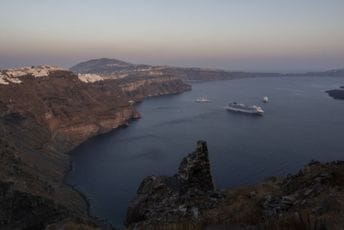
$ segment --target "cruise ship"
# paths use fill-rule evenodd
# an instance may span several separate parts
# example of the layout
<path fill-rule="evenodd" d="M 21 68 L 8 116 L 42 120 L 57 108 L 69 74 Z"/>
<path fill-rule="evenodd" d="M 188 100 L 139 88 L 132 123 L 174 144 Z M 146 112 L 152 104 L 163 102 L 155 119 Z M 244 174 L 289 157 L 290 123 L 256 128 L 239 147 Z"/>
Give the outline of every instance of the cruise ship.
<path fill-rule="evenodd" d="M 228 106 L 224 107 L 229 111 L 238 112 L 250 114 L 257 115 L 263 115 L 264 112 L 262 108 L 258 106 L 254 105 L 252 106 L 248 106 L 244 104 L 233 102 L 234 103 L 229 103 Z"/>

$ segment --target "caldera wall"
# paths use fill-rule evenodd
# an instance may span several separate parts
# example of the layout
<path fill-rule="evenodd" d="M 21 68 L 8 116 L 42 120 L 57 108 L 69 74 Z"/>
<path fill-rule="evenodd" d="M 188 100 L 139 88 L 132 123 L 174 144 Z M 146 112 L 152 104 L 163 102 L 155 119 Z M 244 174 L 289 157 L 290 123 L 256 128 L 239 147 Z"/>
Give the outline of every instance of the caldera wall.
<path fill-rule="evenodd" d="M 166 80 L 162 87 L 158 82 L 150 81 L 142 84 L 138 93 L 127 89 L 122 89 L 119 82 L 114 80 L 92 79 L 88 78 L 82 79 L 71 72 L 45 66 L 41 67 L 32 67 L 1 71 L 0 94 L 0 143 L 1 147 L 0 176 L 1 187 L 0 204 L 23 202 L 5 209 L 0 207 L 0 225 L 1 229 L 43 228 L 48 225 L 67 219 L 78 219 L 81 223 L 91 220 L 87 213 L 87 203 L 80 194 L 69 187 L 63 184 L 63 178 L 69 168 L 70 160 L 66 153 L 91 137 L 113 130 L 133 119 L 140 117 L 133 104 L 128 101 L 135 99 L 137 103 L 144 98 L 150 90 L 162 90 L 162 94 L 182 92 L 188 87 L 183 83 L 181 88 L 174 88 L 175 82 Z M 31 218 L 24 218 L 21 213 L 25 213 Z M 22 208 L 22 212 L 18 212 L 18 208 Z M 136 84 L 132 80 L 129 84 Z M 131 97 L 131 92 L 136 97 Z M 38 203 L 32 203 L 36 199 Z M 121 84 L 126 84 L 122 80 Z"/>

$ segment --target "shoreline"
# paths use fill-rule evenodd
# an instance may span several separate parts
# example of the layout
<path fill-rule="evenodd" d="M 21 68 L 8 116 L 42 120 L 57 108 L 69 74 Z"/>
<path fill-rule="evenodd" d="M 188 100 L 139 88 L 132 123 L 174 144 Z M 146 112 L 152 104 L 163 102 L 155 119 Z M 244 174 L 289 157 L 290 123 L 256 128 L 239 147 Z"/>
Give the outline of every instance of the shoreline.
<path fill-rule="evenodd" d="M 85 202 L 87 207 L 87 215 L 94 220 L 97 224 L 114 227 L 118 228 L 118 226 L 113 226 L 109 220 L 107 219 L 101 219 L 98 217 L 91 214 L 91 203 L 89 198 L 82 191 L 78 190 L 77 186 L 69 183 L 66 180 L 66 179 L 68 175 L 73 169 L 73 162 L 74 164 L 72 157 L 71 152 L 77 148 L 81 145 L 94 138 L 101 137 L 99 136 L 105 135 L 109 135 L 113 132 L 115 132 L 121 129 L 124 129 L 128 127 L 133 122 L 138 121 L 141 117 L 141 116 L 140 112 L 140 117 L 133 117 L 123 122 L 123 124 L 122 124 L 117 127 L 112 129 L 105 133 L 100 133 L 96 135 L 89 138 L 83 142 L 78 145 L 74 148 L 66 153 L 64 153 L 70 157 L 68 169 L 64 174 L 63 179 L 63 184 L 67 186 L 72 190 L 76 192 Z M 136 108 L 135 105 L 141 104 L 144 100 L 157 97 L 162 97 L 166 96 L 177 95 L 184 92 L 175 92 L 173 93 L 160 95 L 148 96 L 145 98 L 141 100 L 136 102 L 134 106 L 133 106 L 136 112 Z M 124 226 L 124 223 L 121 224 Z M 192 88 L 190 88 L 191 92 Z"/>
<path fill-rule="evenodd" d="M 114 131 L 119 130 L 120 127 L 117 128 L 112 130 L 107 133 L 103 134 L 100 135 L 106 135 Z M 231 189 L 236 189 L 236 188 L 244 186 L 245 185 L 238 185 L 240 186 L 236 186 Z M 275 174 L 271 175 L 265 178 L 273 177 L 274 175 Z M 170 94 L 166 95 L 161 95 L 164 96 L 169 96 Z M 238 79 L 230 79 L 233 80 L 240 80 Z M 256 182 L 258 183 L 262 181 L 260 181 L 260 180 Z M 227 190 L 228 190 L 227 186 L 226 188 L 223 188 Z M 160 96 L 153 96 L 156 97 L 162 97 Z M 138 103 L 140 103 L 144 102 L 142 101 L 140 102 Z M 100 136 L 98 135 L 96 136 L 94 137 L 96 137 Z M 252 184 L 250 185 L 252 185 L 256 184 L 254 183 Z M 288 175 L 284 175 L 282 176 L 286 176 Z M 148 99 L 151 97 L 146 98 Z M 302 167 L 303 166 L 299 167 L 302 168 Z M 199 83 L 198 81 L 197 83 Z M 327 162 L 326 160 L 325 162 Z M 305 165 L 304 163 L 303 165 Z"/>
<path fill-rule="evenodd" d="M 94 138 L 96 138 L 102 135 L 107 135 L 111 133 L 112 132 L 117 131 L 124 128 L 127 128 L 127 124 L 131 125 L 130 124 L 130 123 L 140 119 L 142 117 L 135 118 L 133 117 L 123 122 L 123 124 L 105 133 L 101 133 L 90 138 L 80 144 L 67 153 L 64 154 L 66 154 L 70 157 L 68 170 L 64 173 L 63 180 L 63 184 L 70 188 L 70 189 L 74 191 L 85 201 L 87 208 L 87 215 L 91 218 L 98 224 L 101 226 L 109 226 L 113 228 L 117 226 L 112 225 L 108 219 L 101 219 L 98 217 L 91 214 L 91 203 L 89 198 L 83 192 L 78 189 L 76 185 L 71 184 L 66 181 L 66 179 L 69 173 L 74 170 L 73 164 L 74 162 L 72 158 L 71 152 L 77 148 L 81 145 Z M 141 101 L 137 103 L 142 103 L 142 101 Z"/>

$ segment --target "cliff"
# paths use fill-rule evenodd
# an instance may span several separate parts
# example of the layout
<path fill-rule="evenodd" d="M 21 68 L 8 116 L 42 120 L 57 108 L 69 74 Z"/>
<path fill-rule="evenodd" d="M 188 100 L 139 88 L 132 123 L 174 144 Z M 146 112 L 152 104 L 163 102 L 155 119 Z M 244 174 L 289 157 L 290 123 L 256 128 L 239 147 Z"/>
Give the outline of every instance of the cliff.
<path fill-rule="evenodd" d="M 215 191 L 215 187 L 210 170 L 210 163 L 208 157 L 208 152 L 206 142 L 199 140 L 196 151 L 188 155 L 181 163 L 177 174 L 171 177 L 165 176 L 151 176 L 144 179 L 138 189 L 136 198 L 132 201 L 127 213 L 126 224 L 129 228 L 139 228 L 152 227 L 156 225 L 172 223 L 180 224 L 184 222 L 196 222 L 200 221 L 201 215 L 206 210 L 215 207 L 216 203 L 223 198 L 221 194 Z"/>
<path fill-rule="evenodd" d="M 131 119 L 139 118 L 140 115 L 129 101 L 133 99 L 139 101 L 146 97 L 151 90 L 156 95 L 182 92 L 190 88 L 179 80 L 150 81 L 137 83 L 135 79 L 131 81 L 119 81 L 92 76 L 75 75 L 72 72 L 49 66 L 38 66 L 4 70 L 0 71 L 0 205 L 0 229 L 41 229 L 48 226 L 52 229 L 64 226 L 88 226 L 91 230 L 94 222 L 87 214 L 87 203 L 79 193 L 63 183 L 64 174 L 69 170 L 70 160 L 66 153 L 91 137 L 108 132 L 127 123 Z"/>
<path fill-rule="evenodd" d="M 147 77 L 144 78 L 140 77 L 132 76 L 124 79 L 117 80 L 119 86 L 126 95 L 133 100 L 140 101 L 147 97 L 162 96 L 162 95 L 175 94 L 191 90 L 191 86 L 185 83 L 179 79 L 175 77 L 171 76 Z"/>
<path fill-rule="evenodd" d="M 195 152 L 183 159 L 177 174 L 171 177 L 161 176 L 151 176 L 144 179 L 139 187 L 135 198 L 128 209 L 126 223 L 129 229 L 271 229 L 275 230 L 284 229 L 343 229 L 344 225 L 344 161 L 339 161 L 324 164 L 319 162 L 313 161 L 296 174 L 278 178 L 272 177 L 256 185 L 217 191 L 212 178 L 206 143 L 199 141 Z"/>

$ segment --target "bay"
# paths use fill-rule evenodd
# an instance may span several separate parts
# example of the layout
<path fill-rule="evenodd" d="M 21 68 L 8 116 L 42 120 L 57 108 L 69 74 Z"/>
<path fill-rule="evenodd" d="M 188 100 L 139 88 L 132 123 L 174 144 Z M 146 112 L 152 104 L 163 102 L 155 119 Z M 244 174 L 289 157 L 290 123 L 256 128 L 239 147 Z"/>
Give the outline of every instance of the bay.
<path fill-rule="evenodd" d="M 89 199 L 92 215 L 108 221 L 116 226 L 122 226 L 127 208 L 143 178 L 150 175 L 174 175 L 182 158 L 195 149 L 196 140 L 207 140 L 214 180 L 218 188 L 227 188 L 252 184 L 270 176 L 278 176 L 296 172 L 313 159 L 327 161 L 343 159 L 344 101 L 335 100 L 326 94 L 326 90 L 337 88 L 344 83 L 342 78 L 328 77 L 270 77 L 268 78 L 252 78 L 224 81 L 192 83 L 192 91 L 180 94 L 147 99 L 137 106 L 143 118 L 130 123 L 129 127 L 118 129 L 108 134 L 99 136 L 84 143 L 72 152 L 73 166 L 66 178 L 66 183 L 73 185 Z M 224 105 L 234 101 L 251 105 L 261 105 L 266 113 L 261 117 L 235 113 L 224 110 Z M 211 103 L 195 103 L 196 98 L 204 96 L 210 98 Z M 269 96 L 269 103 L 262 103 L 263 96 Z"/>

